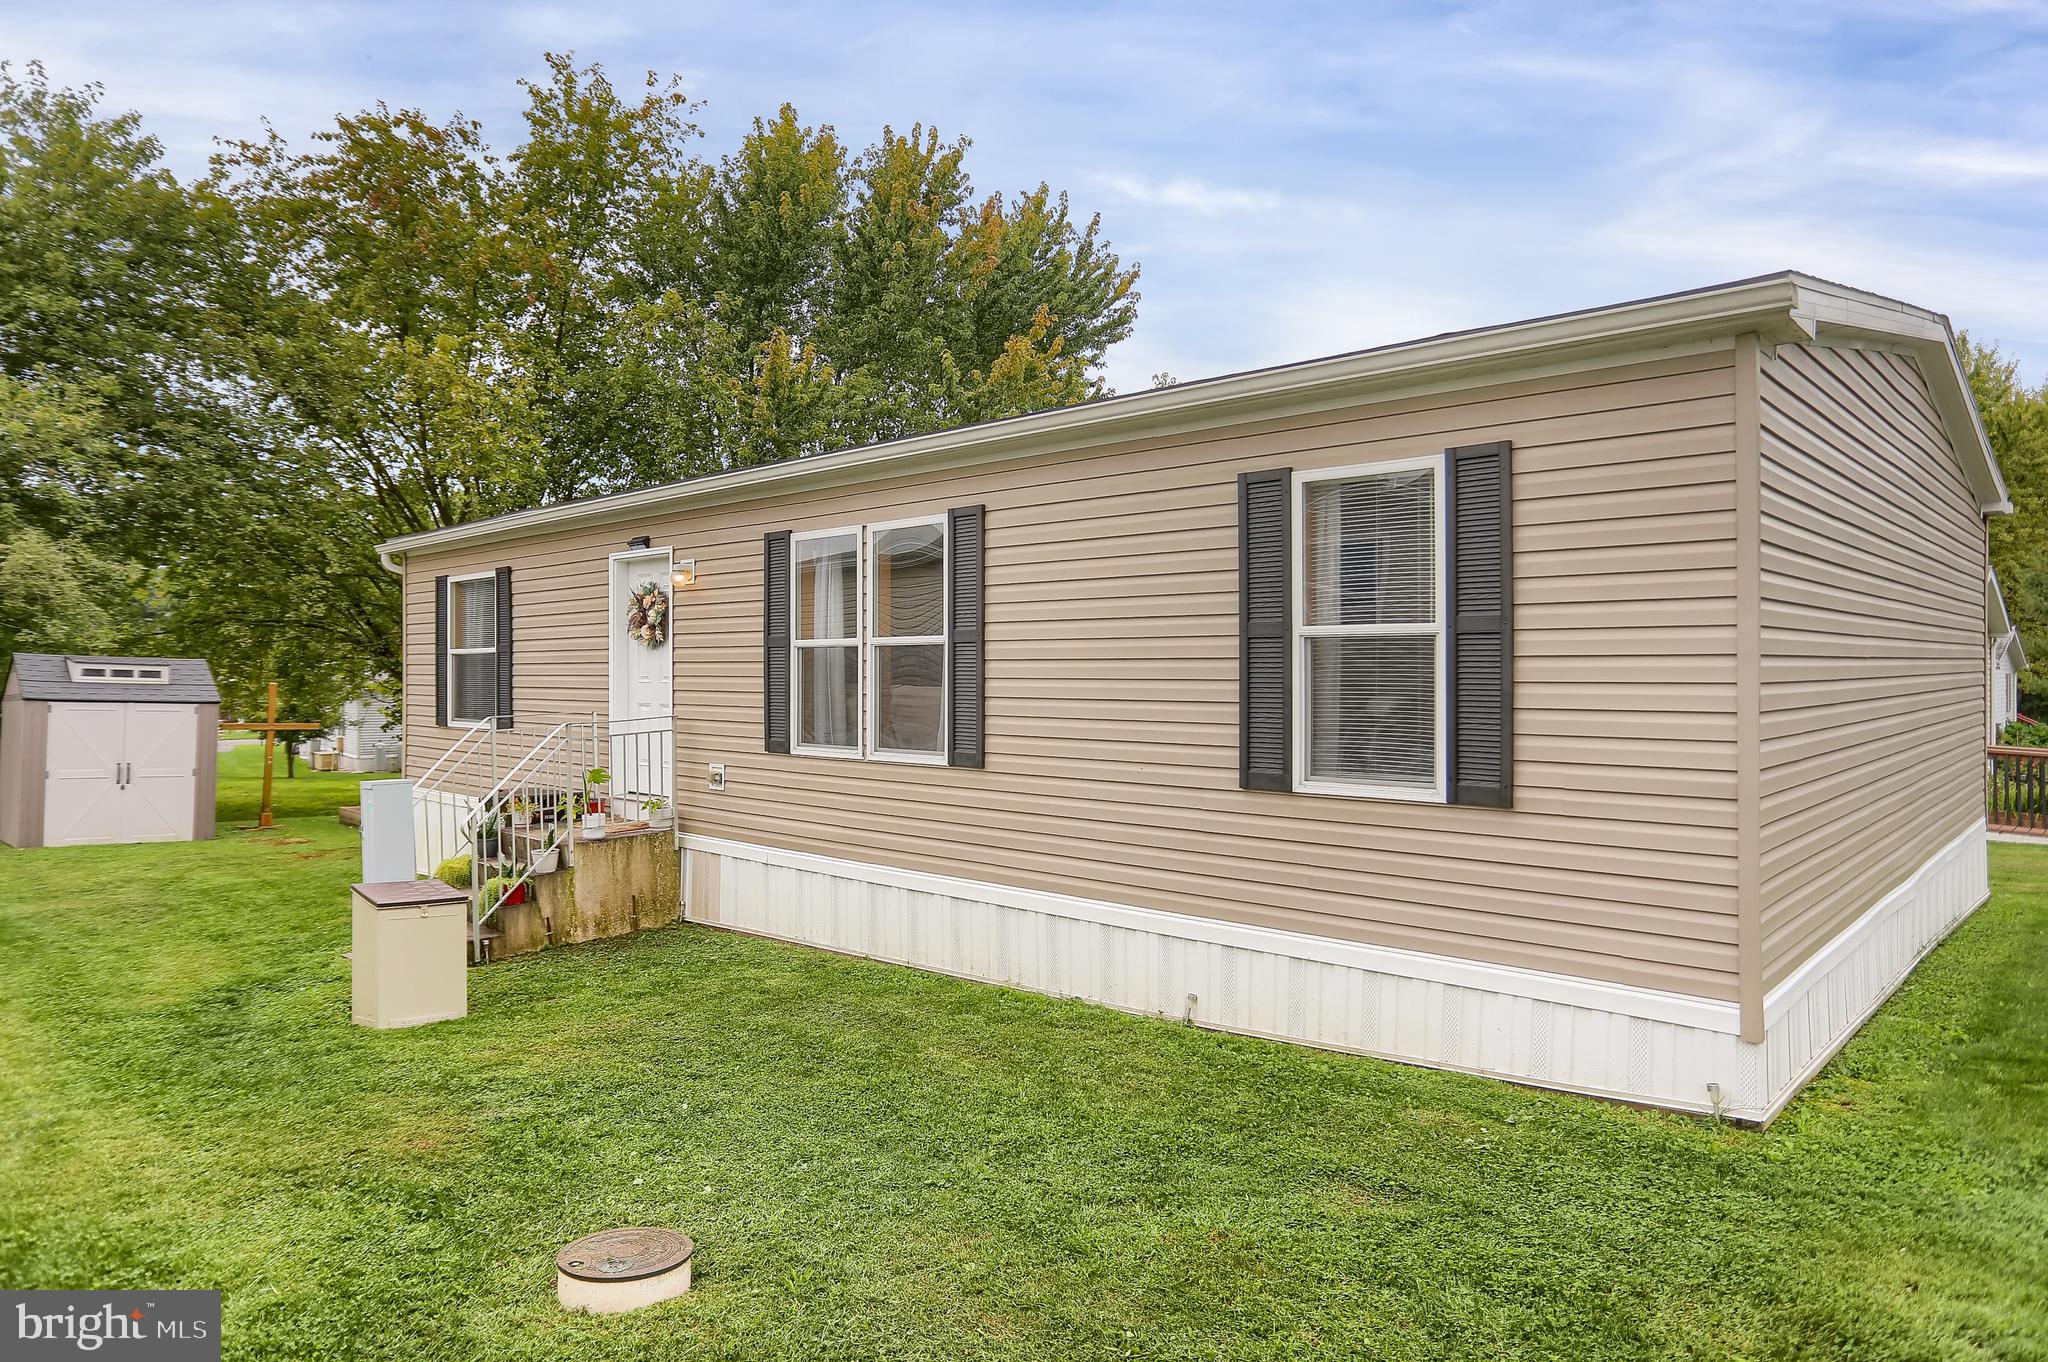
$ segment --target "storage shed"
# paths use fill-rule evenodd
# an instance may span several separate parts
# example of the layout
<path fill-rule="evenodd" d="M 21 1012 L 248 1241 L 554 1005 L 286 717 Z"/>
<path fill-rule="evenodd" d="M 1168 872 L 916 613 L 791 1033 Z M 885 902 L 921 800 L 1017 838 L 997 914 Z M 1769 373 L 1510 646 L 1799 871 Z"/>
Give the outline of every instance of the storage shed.
<path fill-rule="evenodd" d="M 16 653 L 0 696 L 0 841 L 23 847 L 211 839 L 213 835 L 220 696 L 205 661 L 187 658 L 95 657 Z"/>

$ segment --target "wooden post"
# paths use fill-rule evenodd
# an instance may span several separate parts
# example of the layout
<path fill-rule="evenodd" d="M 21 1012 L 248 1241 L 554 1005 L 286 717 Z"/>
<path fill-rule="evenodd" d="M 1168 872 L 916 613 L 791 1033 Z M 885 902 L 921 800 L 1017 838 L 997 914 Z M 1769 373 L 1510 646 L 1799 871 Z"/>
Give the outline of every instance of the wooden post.
<path fill-rule="evenodd" d="M 264 757 L 261 808 L 259 828 L 268 828 L 272 826 L 272 806 L 275 729 L 278 712 L 278 684 L 274 681 L 267 683 L 266 726 L 264 733 Z"/>
<path fill-rule="evenodd" d="M 312 722 L 280 723 L 277 718 L 279 703 L 278 684 L 274 681 L 267 683 L 267 699 L 265 721 L 221 724 L 224 730 L 260 731 L 264 738 L 264 755 L 261 811 L 258 826 L 266 829 L 273 826 L 272 791 L 273 787 L 274 746 L 278 733 L 290 731 L 318 731 L 321 725 Z"/>

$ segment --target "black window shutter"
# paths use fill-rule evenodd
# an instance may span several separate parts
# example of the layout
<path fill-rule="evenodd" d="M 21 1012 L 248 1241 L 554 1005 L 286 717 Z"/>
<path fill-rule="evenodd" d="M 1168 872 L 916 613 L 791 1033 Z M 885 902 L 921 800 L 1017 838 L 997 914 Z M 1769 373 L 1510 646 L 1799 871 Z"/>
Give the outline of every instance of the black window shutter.
<path fill-rule="evenodd" d="M 948 514 L 950 611 L 948 619 L 948 765 L 981 769 L 984 764 L 984 692 L 985 670 L 984 633 L 984 508 L 978 505 L 951 509 Z"/>
<path fill-rule="evenodd" d="M 1513 795 L 1512 557 L 1510 443 L 1500 442 L 1447 450 L 1448 512 L 1447 596 L 1450 603 L 1448 695 L 1449 803 L 1510 808 Z"/>
<path fill-rule="evenodd" d="M 1240 783 L 1243 788 L 1286 791 L 1292 788 L 1290 593 L 1291 469 L 1244 473 L 1239 480 L 1241 608 Z"/>
<path fill-rule="evenodd" d="M 511 568 L 499 566 L 496 570 L 496 727 L 504 731 L 513 727 L 513 632 Z"/>
<path fill-rule="evenodd" d="M 790 578 L 790 532 L 784 531 L 764 535 L 763 584 L 763 627 L 764 643 L 763 732 L 764 750 L 773 753 L 790 752 L 790 676 L 791 654 Z"/>
<path fill-rule="evenodd" d="M 445 575 L 435 578 L 434 631 L 434 675 L 436 724 L 445 728 L 449 722 L 448 625 L 449 578 Z"/>

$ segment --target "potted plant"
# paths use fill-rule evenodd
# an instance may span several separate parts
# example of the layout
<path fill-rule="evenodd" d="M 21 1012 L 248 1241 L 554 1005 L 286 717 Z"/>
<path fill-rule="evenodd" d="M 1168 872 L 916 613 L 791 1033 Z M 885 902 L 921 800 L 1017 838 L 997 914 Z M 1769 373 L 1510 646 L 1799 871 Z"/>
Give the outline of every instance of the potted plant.
<path fill-rule="evenodd" d="M 507 876 L 493 876 L 484 885 L 482 902 L 486 910 L 499 906 L 514 906 L 526 902 L 527 882 Z"/>
<path fill-rule="evenodd" d="M 641 801 L 642 813 L 651 827 L 667 827 L 670 821 L 669 802 L 665 797 L 655 795 L 647 797 Z"/>
<path fill-rule="evenodd" d="M 523 798 L 516 798 L 510 802 L 511 826 L 518 828 L 529 826 L 536 820 L 537 810 L 533 802 Z"/>
<path fill-rule="evenodd" d="M 501 814 L 497 812 L 486 813 L 478 828 L 476 852 L 479 858 L 488 861 L 494 861 L 498 858 L 499 844 L 499 829 Z"/>
<path fill-rule="evenodd" d="M 584 788 L 582 832 L 586 838 L 602 838 L 605 832 L 606 816 L 606 801 L 602 793 L 610 778 L 608 770 L 602 767 L 593 767 L 586 772 Z"/>
<path fill-rule="evenodd" d="M 561 849 L 557 842 L 558 832 L 552 825 L 548 831 L 545 844 L 532 853 L 530 865 L 533 874 L 545 874 L 553 872 L 560 868 Z"/>

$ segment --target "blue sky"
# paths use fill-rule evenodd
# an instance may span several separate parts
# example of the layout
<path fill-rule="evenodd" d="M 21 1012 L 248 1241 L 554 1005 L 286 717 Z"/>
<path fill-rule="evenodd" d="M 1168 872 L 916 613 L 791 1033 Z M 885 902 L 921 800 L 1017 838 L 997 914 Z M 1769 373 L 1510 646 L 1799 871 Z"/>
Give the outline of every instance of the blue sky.
<path fill-rule="evenodd" d="M 215 135 L 248 136 L 266 115 L 292 139 L 377 99 L 481 117 L 501 148 L 518 139 L 519 77 L 538 73 L 543 50 L 571 50 L 623 77 L 647 68 L 680 73 L 703 109 L 707 154 L 727 151 L 748 121 L 787 100 L 855 145 L 918 120 L 974 139 L 969 165 L 980 190 L 1064 186 L 1144 275 L 1137 333 L 1110 355 L 1110 380 L 1127 392 L 1163 369 L 1184 379 L 1795 267 L 1933 307 L 2020 357 L 2033 381 L 2048 369 L 2048 0 L 1793 0 L 1735 5 L 1387 4 L 1222 7 L 1197 4 L 880 5 L 343 3 L 297 0 L 189 5 L 108 0 L 87 6 L 0 0 L 0 54 L 42 58 L 61 82 L 103 81 L 114 105 L 139 109 L 183 172 L 201 167 Z"/>

